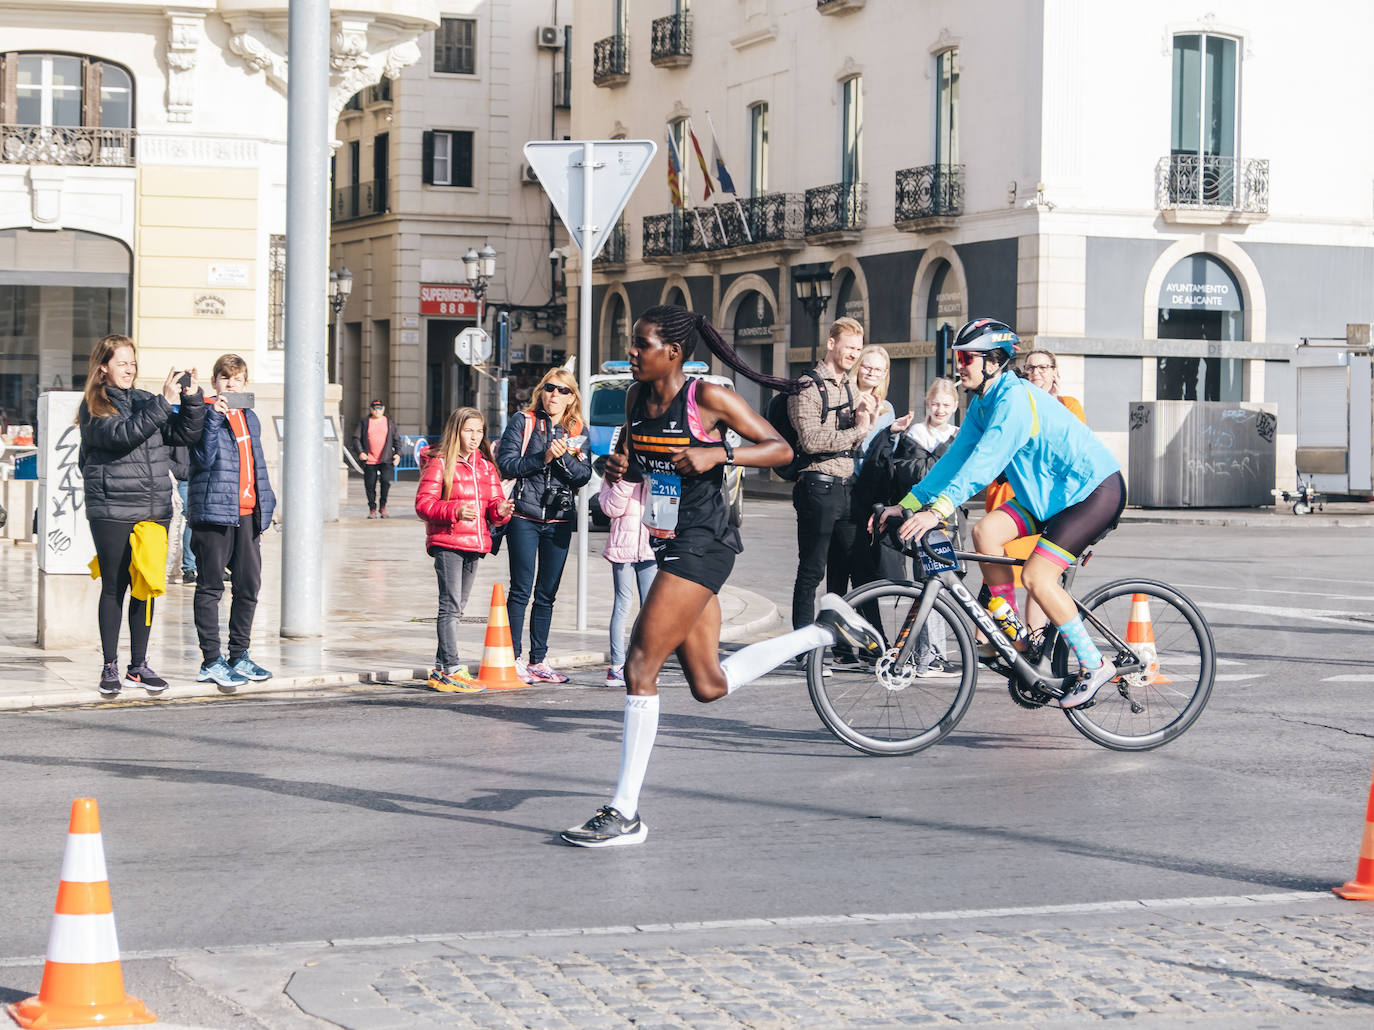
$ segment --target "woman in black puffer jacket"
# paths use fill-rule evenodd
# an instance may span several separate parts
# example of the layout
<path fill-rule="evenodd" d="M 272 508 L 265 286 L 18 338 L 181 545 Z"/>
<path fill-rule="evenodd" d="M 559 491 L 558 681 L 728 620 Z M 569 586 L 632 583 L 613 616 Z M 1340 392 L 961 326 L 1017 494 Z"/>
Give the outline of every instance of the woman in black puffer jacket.
<path fill-rule="evenodd" d="M 176 369 L 170 370 L 159 395 L 133 388 L 138 363 L 132 339 L 112 333 L 93 345 L 83 399 L 77 417 L 81 438 L 80 462 L 85 488 L 85 509 L 100 566 L 101 586 L 98 615 L 104 662 L 98 690 L 107 698 L 119 694 L 118 642 L 125 595 L 130 586 L 131 534 L 137 522 L 152 521 L 167 527 L 172 517 L 171 446 L 190 446 L 200 440 L 206 409 L 192 369 L 184 386 Z M 146 660 L 151 618 L 149 602 L 131 598 L 128 610 L 132 657 L 124 678 L 155 695 L 169 685 L 149 668 Z"/>

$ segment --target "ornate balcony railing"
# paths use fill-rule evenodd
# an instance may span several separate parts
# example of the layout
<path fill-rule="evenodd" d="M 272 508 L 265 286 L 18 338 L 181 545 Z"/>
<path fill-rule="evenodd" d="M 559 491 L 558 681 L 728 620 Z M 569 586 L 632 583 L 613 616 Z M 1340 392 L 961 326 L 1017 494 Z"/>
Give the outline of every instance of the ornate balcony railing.
<path fill-rule="evenodd" d="M 775 193 L 644 218 L 643 225 L 644 240 L 643 255 L 646 260 L 660 260 L 687 255 L 723 251 L 755 252 L 799 249 L 804 246 L 804 200 L 800 193 Z"/>
<path fill-rule="evenodd" d="M 1156 205 L 1162 211 L 1177 209 L 1194 209 L 1257 215 L 1267 215 L 1269 196 L 1269 163 L 1267 159 L 1249 159 L 1191 154 L 1176 154 L 1160 159 L 1156 169 Z"/>
<path fill-rule="evenodd" d="M 927 165 L 897 171 L 894 221 L 902 228 L 923 228 L 937 221 L 943 224 L 963 213 L 964 165 Z"/>
<path fill-rule="evenodd" d="M 620 86 L 629 81 L 629 38 L 623 35 L 615 35 L 594 42 L 593 81 L 596 86 Z"/>
<path fill-rule="evenodd" d="M 643 217 L 643 239 L 642 254 L 646 260 L 670 258 L 682 254 L 682 224 L 680 212 L 674 211 L 670 213 Z"/>
<path fill-rule="evenodd" d="M 652 23 L 651 63 L 659 67 L 680 67 L 690 64 L 692 55 L 692 25 L 690 13 L 684 12 L 655 19 Z"/>
<path fill-rule="evenodd" d="M 0 163 L 32 165 L 55 165 L 113 167 L 135 167 L 136 130 L 126 128 L 14 125 L 0 125 Z"/>
<path fill-rule="evenodd" d="M 626 265 L 628 246 L 628 226 L 623 218 L 613 226 L 608 235 L 601 251 L 593 261 L 594 267 L 599 269 L 622 268 Z"/>
<path fill-rule="evenodd" d="M 867 212 L 867 184 L 862 182 L 832 184 L 805 190 L 805 212 L 804 233 L 806 237 L 839 237 L 856 234 L 865 227 Z"/>
<path fill-rule="evenodd" d="M 344 221 L 384 213 L 387 209 L 387 182 L 366 181 L 358 184 L 341 187 L 334 190 L 332 213 L 332 221 Z"/>

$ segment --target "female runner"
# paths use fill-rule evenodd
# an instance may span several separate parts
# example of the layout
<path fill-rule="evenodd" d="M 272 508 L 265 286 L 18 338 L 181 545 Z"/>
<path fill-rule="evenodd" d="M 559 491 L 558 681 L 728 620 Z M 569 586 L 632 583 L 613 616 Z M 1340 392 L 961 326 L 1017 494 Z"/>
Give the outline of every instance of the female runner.
<path fill-rule="evenodd" d="M 741 548 L 738 531 L 729 524 L 721 489 L 724 464 L 772 468 L 789 462 L 792 450 L 771 425 L 731 389 L 686 377 L 682 367 L 700 341 L 732 368 L 749 379 L 790 394 L 800 389 L 801 382 L 764 376 L 749 367 L 702 317 L 674 305 L 648 308 L 634 325 L 629 355 L 633 384 L 626 399 L 628 423 L 621 432 L 622 446 L 606 461 L 605 480 L 648 479 L 650 484 L 644 516 L 659 569 L 633 629 L 624 671 L 627 691 L 619 784 L 613 798 L 586 822 L 562 832 L 565 842 L 586 848 L 639 844 L 647 838 L 647 828 L 638 813 L 638 799 L 657 730 L 659 707 L 657 677 L 669 655 L 676 653 L 693 697 L 704 704 L 719 699 L 799 654 L 844 640 L 859 653 L 877 656 L 883 646 L 877 632 L 836 596 L 823 596 L 816 623 L 740 650 L 722 662 L 718 655 L 722 612 L 717 597 Z M 724 436 L 728 429 L 753 442 L 734 451 Z"/>

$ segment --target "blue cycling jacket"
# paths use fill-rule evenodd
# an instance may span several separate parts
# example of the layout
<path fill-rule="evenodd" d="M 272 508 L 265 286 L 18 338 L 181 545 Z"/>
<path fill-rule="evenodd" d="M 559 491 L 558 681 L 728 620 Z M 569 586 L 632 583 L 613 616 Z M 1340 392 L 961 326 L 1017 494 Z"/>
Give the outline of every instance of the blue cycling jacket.
<path fill-rule="evenodd" d="M 947 515 L 1003 472 L 1018 500 L 1041 524 L 1065 509 L 1082 501 L 1102 482 L 1121 468 L 1102 441 L 1049 393 L 1008 372 L 997 377 L 969 406 L 966 418 L 947 451 L 901 503 L 908 508 L 929 507 Z"/>

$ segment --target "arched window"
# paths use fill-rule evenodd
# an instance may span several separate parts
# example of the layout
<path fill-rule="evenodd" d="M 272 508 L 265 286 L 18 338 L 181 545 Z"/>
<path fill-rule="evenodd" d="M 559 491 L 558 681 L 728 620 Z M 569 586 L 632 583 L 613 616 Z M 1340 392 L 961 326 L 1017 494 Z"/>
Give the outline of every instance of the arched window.
<path fill-rule="evenodd" d="M 1181 400 L 1239 401 L 1242 397 L 1241 359 L 1207 356 L 1204 341 L 1234 341 L 1244 338 L 1244 299 L 1235 276 L 1225 264 L 1211 254 L 1199 253 L 1183 258 L 1168 272 L 1159 293 L 1157 335 L 1159 339 L 1198 341 L 1197 355 L 1162 356 L 1157 359 L 1157 400 Z"/>
<path fill-rule="evenodd" d="M 680 287 L 674 287 L 669 290 L 664 303 L 685 308 L 689 308 L 686 296 Z"/>
<path fill-rule="evenodd" d="M 607 310 L 606 331 L 606 347 L 605 360 L 624 359 L 628 357 L 629 335 L 630 326 L 628 320 L 626 306 L 623 298 L 618 292 L 611 297 Z"/>
<path fill-rule="evenodd" d="M 133 80 L 126 68 L 87 55 L 15 51 L 0 54 L 0 81 L 10 88 L 0 90 L 0 122 L 11 125 L 49 127 L 92 127 L 133 128 Z"/>

